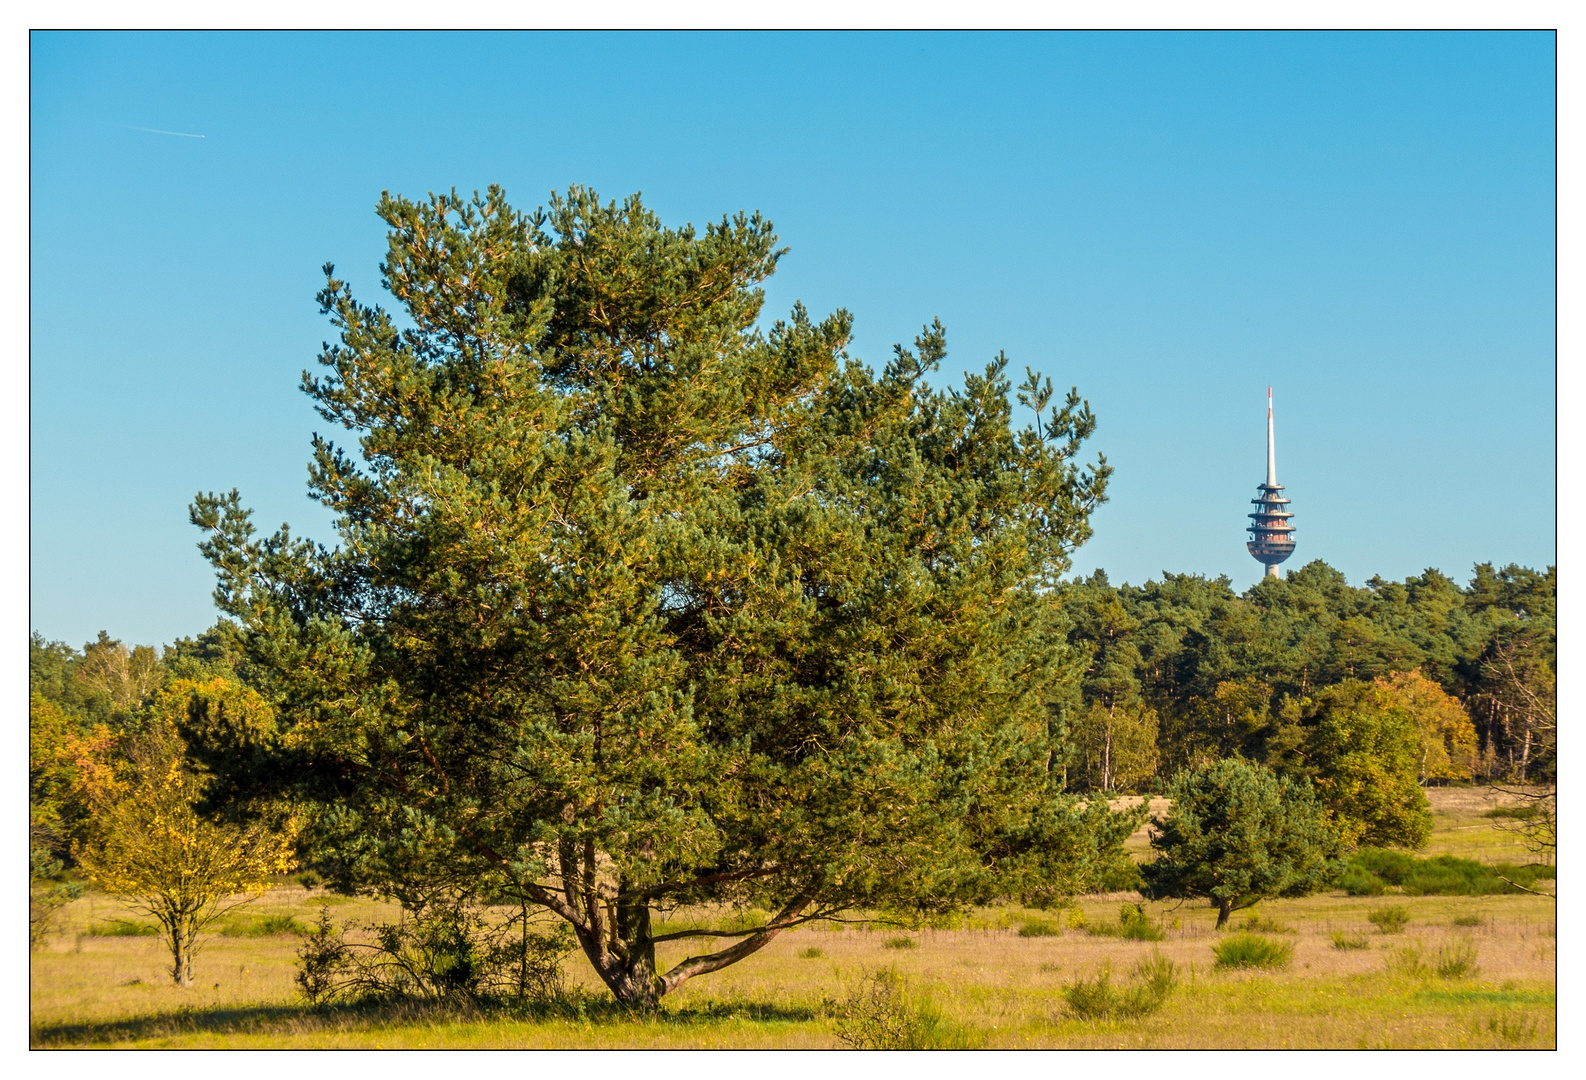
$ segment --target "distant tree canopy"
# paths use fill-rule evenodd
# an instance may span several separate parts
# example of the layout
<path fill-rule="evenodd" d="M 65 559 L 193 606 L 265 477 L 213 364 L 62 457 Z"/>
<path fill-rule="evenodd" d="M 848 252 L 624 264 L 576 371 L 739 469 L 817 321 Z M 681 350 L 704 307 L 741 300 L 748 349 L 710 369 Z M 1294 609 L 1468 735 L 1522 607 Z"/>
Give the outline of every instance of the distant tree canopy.
<path fill-rule="evenodd" d="M 1113 772 L 1114 786 L 1151 787 L 1181 770 L 1233 756 L 1315 776 L 1320 763 L 1306 760 L 1306 745 L 1321 714 L 1313 705 L 1327 689 L 1349 681 L 1380 684 L 1414 722 L 1405 753 L 1414 759 L 1416 779 L 1427 782 L 1477 778 L 1549 782 L 1555 774 L 1554 670 L 1556 650 L 1556 572 L 1480 564 L 1464 589 L 1434 569 L 1399 583 L 1376 578 L 1352 588 L 1336 570 L 1317 560 L 1280 579 L 1268 578 L 1237 595 L 1227 579 L 1165 573 L 1160 581 L 1114 587 L 1102 571 L 1061 587 L 1067 641 L 1085 657 L 1085 671 L 1053 701 L 1054 712 L 1076 729 L 1089 723 L 1093 706 L 1151 709 L 1157 720 L 1156 767 L 1152 775 Z M 1093 752 L 1077 744 L 1066 763 L 1072 788 L 1099 786 Z"/>

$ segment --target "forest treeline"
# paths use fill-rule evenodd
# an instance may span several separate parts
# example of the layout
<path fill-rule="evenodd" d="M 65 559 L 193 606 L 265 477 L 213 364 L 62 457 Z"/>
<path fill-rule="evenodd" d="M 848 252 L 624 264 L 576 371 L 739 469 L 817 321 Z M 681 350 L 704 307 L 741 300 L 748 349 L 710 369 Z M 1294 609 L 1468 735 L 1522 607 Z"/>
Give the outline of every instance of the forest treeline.
<path fill-rule="evenodd" d="M 1316 780 L 1336 763 L 1324 742 L 1329 728 L 1343 725 L 1357 744 L 1365 727 L 1377 726 L 1384 741 L 1366 756 L 1410 755 L 1418 782 L 1483 781 L 1550 782 L 1555 775 L 1556 572 L 1480 563 L 1465 587 L 1434 569 L 1398 582 L 1375 577 L 1360 587 L 1350 586 L 1340 572 L 1319 560 L 1280 578 L 1264 578 L 1243 593 L 1235 593 L 1228 578 L 1169 573 L 1138 586 L 1113 586 L 1102 570 L 1061 587 L 1062 616 L 1084 669 L 1053 707 L 1069 731 L 1068 789 L 1139 792 L 1156 789 L 1181 769 L 1235 756 Z"/>

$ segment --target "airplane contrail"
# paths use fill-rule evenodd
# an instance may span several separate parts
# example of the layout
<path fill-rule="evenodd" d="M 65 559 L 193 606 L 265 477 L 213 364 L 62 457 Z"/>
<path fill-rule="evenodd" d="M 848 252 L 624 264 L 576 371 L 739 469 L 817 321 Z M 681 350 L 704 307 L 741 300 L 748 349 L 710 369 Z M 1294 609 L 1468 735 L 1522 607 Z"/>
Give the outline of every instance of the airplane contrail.
<path fill-rule="evenodd" d="M 128 125 L 122 125 L 131 130 L 182 137 L 200 139 L 204 139 L 206 135 L 186 133 Z"/>

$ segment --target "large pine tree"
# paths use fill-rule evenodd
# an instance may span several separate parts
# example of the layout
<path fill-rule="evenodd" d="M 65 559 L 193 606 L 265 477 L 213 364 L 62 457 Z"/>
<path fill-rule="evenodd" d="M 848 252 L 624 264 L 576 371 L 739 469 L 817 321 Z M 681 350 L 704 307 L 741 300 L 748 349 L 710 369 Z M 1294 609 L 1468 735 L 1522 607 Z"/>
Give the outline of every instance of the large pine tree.
<path fill-rule="evenodd" d="M 741 213 L 702 230 L 665 228 L 634 196 L 619 206 L 578 188 L 533 215 L 514 211 L 494 187 L 484 197 L 383 198 L 378 211 L 391 229 L 383 280 L 402 313 L 361 305 L 329 267 L 321 302 L 338 333 L 305 386 L 323 416 L 357 437 L 354 452 L 315 437 L 311 490 L 337 514 L 338 544 L 329 549 L 279 534 L 258 540 L 237 495 L 199 497 L 192 512 L 220 578 L 217 600 L 243 627 L 248 661 L 281 717 L 274 732 L 210 733 L 229 791 L 281 789 L 312 806 L 318 859 L 343 885 L 376 889 L 415 903 L 442 893 L 523 897 L 568 921 L 595 970 L 620 1000 L 648 1006 L 687 980 L 749 956 L 789 926 L 856 908 L 938 909 L 998 894 L 1061 896 L 1115 859 L 1134 818 L 1063 797 L 1048 701 L 1068 666 L 1050 591 L 1103 495 L 1108 467 L 1075 461 L 1095 422 L 1075 393 L 1058 407 L 1033 375 L 1020 398 L 1036 410 L 1035 425 L 1014 432 L 1002 357 L 957 390 L 935 391 L 925 381 L 946 351 L 936 324 L 877 373 L 848 357 L 849 314 L 813 321 L 801 306 L 762 333 L 760 288 L 781 255 L 768 221 Z M 761 904 L 774 913 L 763 927 L 722 932 L 720 945 L 658 967 L 656 949 L 679 937 L 654 931 L 655 914 L 698 902 Z"/>

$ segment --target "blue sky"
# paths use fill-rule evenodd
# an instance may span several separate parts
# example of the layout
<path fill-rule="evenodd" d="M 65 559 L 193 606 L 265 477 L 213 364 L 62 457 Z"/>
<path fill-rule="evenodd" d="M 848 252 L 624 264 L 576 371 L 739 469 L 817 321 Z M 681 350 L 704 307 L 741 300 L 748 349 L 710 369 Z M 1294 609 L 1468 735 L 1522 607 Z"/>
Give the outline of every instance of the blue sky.
<path fill-rule="evenodd" d="M 327 260 L 372 302 L 385 238 L 372 209 L 382 188 L 410 195 L 498 182 L 523 207 L 577 182 L 616 198 L 636 190 L 671 224 L 759 208 L 792 250 L 768 287 L 770 315 L 801 299 L 817 314 L 845 306 L 856 315 L 855 354 L 875 365 L 934 316 L 948 327 L 950 380 L 1002 350 L 1090 398 L 1116 478 L 1074 567 L 1137 583 L 1164 570 L 1229 575 L 1241 589 L 1261 571 L 1242 546 L 1248 503 L 1264 473 L 1264 388 L 1275 386 L 1279 473 L 1298 516 L 1296 565 L 1321 557 L 1358 583 L 1438 567 L 1463 581 L 1476 561 L 1546 566 L 1554 557 L 1554 40 L 1547 34 L 647 35 L 33 35 L 31 53 L 31 625 L 77 645 L 102 628 L 130 642 L 163 643 L 212 623 L 211 578 L 185 510 L 195 491 L 239 487 L 260 521 L 331 541 L 330 517 L 304 494 L 309 433 L 325 428 L 296 386 L 329 332 L 312 299 Z"/>

